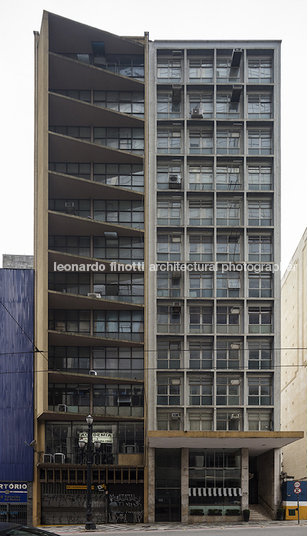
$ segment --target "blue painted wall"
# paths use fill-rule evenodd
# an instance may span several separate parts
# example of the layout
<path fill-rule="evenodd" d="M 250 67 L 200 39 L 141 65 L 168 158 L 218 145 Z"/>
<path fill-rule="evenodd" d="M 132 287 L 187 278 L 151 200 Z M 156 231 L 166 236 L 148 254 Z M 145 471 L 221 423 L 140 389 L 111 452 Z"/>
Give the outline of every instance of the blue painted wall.
<path fill-rule="evenodd" d="M 25 442 L 30 443 L 33 439 L 33 349 L 34 325 L 34 271 L 19 269 L 0 269 L 0 276 L 0 430 L 0 481 L 33 481 L 33 451 L 32 447 L 27 446 Z M 17 325 L 16 320 L 21 327 Z"/>

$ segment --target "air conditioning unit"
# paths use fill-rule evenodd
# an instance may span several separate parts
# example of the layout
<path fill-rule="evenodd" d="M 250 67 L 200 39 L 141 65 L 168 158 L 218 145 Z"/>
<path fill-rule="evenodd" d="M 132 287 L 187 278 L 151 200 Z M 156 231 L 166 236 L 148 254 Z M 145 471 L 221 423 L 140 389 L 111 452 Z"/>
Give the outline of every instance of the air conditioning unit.
<path fill-rule="evenodd" d="M 101 298 L 101 294 L 99 293 L 88 293 L 87 296 L 93 298 Z"/>
<path fill-rule="evenodd" d="M 53 459 L 54 457 L 54 463 L 61 464 L 61 463 L 65 463 L 65 455 L 62 453 L 54 453 Z"/>
<path fill-rule="evenodd" d="M 239 420 L 240 418 L 240 414 L 231 414 L 231 415 L 230 419 L 233 420 Z"/>
<path fill-rule="evenodd" d="M 181 416 L 180 417 L 180 413 L 172 413 L 171 415 L 171 419 L 174 420 L 180 420 Z"/>
<path fill-rule="evenodd" d="M 73 202 L 68 201 L 66 202 L 65 203 L 65 208 L 71 209 L 75 207 L 75 203 Z"/>
<path fill-rule="evenodd" d="M 51 454 L 43 454 L 43 463 L 53 463 L 54 459 L 53 455 Z"/>
<path fill-rule="evenodd" d="M 179 302 L 173 302 L 172 307 L 172 312 L 175 313 L 180 313 L 181 311 L 181 303 Z"/>
<path fill-rule="evenodd" d="M 169 188 L 172 189 L 181 189 L 181 179 L 179 175 L 170 175 L 169 178 Z"/>
<path fill-rule="evenodd" d="M 96 376 L 97 375 L 97 371 L 93 370 L 91 370 L 90 369 L 89 374 L 92 375 Z"/>
<path fill-rule="evenodd" d="M 200 108 L 193 108 L 191 113 L 191 117 L 194 118 L 202 118 L 203 116 L 202 112 Z"/>
<path fill-rule="evenodd" d="M 59 404 L 58 407 L 58 411 L 61 412 L 67 412 L 67 405 L 65 404 Z"/>

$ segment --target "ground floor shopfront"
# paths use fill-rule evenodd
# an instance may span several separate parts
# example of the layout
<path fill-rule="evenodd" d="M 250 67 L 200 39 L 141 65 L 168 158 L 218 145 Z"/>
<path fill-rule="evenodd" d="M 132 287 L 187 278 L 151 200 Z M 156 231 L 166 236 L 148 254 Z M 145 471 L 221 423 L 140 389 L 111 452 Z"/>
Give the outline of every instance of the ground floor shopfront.
<path fill-rule="evenodd" d="M 244 433 L 221 434 L 213 432 L 208 434 L 185 432 L 149 432 L 148 467 L 148 522 L 181 522 L 190 523 L 200 520 L 205 520 L 205 516 L 242 516 L 243 510 L 248 509 L 250 504 L 261 504 L 273 518 L 281 501 L 281 450 L 279 446 L 284 441 L 292 442 L 290 437 L 283 438 L 281 432 L 267 432 L 254 437 L 250 434 Z"/>

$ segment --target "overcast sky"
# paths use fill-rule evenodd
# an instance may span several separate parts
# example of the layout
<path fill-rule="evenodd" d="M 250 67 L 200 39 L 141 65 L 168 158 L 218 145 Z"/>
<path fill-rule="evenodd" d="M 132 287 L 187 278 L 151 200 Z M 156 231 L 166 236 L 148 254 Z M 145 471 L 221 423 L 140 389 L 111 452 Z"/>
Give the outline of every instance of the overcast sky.
<path fill-rule="evenodd" d="M 223 0 L 156 0 L 152 1 L 130 0 L 45 0 L 2 0 L 0 15 L 0 41 L 2 53 L 0 94 L 1 98 L 0 144 L 1 155 L 0 196 L 1 201 L 0 222 L 0 268 L 2 264 L 2 254 L 33 254 L 33 118 L 34 44 L 33 31 L 39 31 L 43 10 L 48 11 L 120 35 L 143 35 L 147 30 L 151 40 L 168 39 L 213 39 L 282 39 L 282 267 L 286 267 L 307 225 L 307 183 L 305 171 L 301 169 L 300 159 L 307 151 L 302 133 L 307 123 L 307 105 L 301 106 L 302 94 L 306 95 L 307 69 L 301 67 L 306 64 L 307 37 L 306 26 L 307 0 Z"/>

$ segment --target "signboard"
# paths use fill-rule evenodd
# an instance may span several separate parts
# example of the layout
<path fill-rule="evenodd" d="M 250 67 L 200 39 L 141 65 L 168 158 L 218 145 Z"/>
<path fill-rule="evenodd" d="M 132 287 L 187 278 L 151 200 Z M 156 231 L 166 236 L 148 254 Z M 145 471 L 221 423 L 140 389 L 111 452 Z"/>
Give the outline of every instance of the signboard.
<path fill-rule="evenodd" d="M 0 482 L 0 503 L 27 503 L 27 483 L 23 482 Z"/>
<path fill-rule="evenodd" d="M 102 444 L 109 443 L 113 444 L 113 433 L 111 432 L 93 432 L 92 435 L 92 440 L 93 442 L 98 441 Z M 83 440 L 86 444 L 88 440 L 88 435 L 87 431 L 83 431 L 85 432 L 79 432 L 79 441 Z"/>

